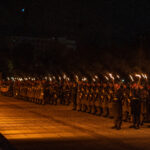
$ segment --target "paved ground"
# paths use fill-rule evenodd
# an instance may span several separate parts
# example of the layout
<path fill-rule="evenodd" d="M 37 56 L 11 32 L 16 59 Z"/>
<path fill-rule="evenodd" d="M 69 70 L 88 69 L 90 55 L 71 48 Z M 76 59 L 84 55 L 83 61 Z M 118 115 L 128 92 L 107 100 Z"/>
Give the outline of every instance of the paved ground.
<path fill-rule="evenodd" d="M 129 129 L 129 123 L 124 123 L 121 131 L 110 129 L 113 125 L 113 120 L 101 117 L 96 116 L 89 114 L 80 112 L 72 111 L 70 107 L 66 106 L 60 106 L 44 105 L 44 106 L 24 101 L 6 97 L 0 96 L 0 133 L 6 137 L 14 147 L 15 147 L 19 150 L 58 150 L 62 149 L 67 150 L 86 150 L 91 150 L 97 149 L 104 150 L 127 150 L 131 149 L 142 150 L 150 150 L 150 128 L 147 127 L 147 124 L 139 130 Z"/>

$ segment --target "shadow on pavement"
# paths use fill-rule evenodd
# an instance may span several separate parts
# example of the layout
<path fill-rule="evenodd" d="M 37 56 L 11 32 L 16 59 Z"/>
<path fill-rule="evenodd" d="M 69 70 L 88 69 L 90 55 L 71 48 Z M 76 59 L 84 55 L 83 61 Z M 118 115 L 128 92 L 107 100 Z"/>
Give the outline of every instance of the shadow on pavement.
<path fill-rule="evenodd" d="M 0 136 L 0 150 L 16 150 L 9 142 L 1 133 Z"/>
<path fill-rule="evenodd" d="M 103 138 L 99 139 L 95 139 L 97 140 L 91 139 L 33 139 L 17 140 L 13 140 L 9 141 L 15 146 L 16 146 L 17 150 L 141 150 L 141 148 L 135 147 L 135 144 L 132 145 L 128 144 L 125 143 L 118 139 L 109 139 L 108 141 L 108 138 Z M 144 150 L 148 150 L 149 148 L 148 146 L 148 149 L 142 149 Z M 133 138 L 132 140 L 134 140 Z M 144 145 L 143 146 L 144 148 Z"/>

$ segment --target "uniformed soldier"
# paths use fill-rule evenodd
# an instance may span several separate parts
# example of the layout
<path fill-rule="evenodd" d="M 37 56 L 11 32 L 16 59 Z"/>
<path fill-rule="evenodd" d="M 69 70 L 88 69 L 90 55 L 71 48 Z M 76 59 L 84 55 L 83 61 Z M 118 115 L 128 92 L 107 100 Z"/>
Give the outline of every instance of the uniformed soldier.
<path fill-rule="evenodd" d="M 113 107 L 114 119 L 114 125 L 115 126 L 111 127 L 118 130 L 121 129 L 122 121 L 122 105 L 123 95 L 122 94 L 123 90 L 123 86 L 122 86 L 118 89 L 114 89 L 113 103 Z"/>
<path fill-rule="evenodd" d="M 140 125 L 140 121 L 141 107 L 140 95 L 140 91 L 139 87 L 136 87 L 132 89 L 131 104 L 131 111 L 133 119 L 133 125 L 130 126 L 130 128 L 132 128 L 139 129 Z"/>
<path fill-rule="evenodd" d="M 123 104 L 122 109 L 123 109 L 122 120 L 126 122 L 130 120 L 130 112 L 129 114 L 130 110 L 130 88 L 125 85 L 123 85 L 124 89 L 123 87 L 123 99 L 122 106 Z"/>
<path fill-rule="evenodd" d="M 72 91 L 72 110 L 76 110 L 77 108 L 77 100 L 79 92 L 78 93 L 79 84 L 74 82 L 73 84 Z"/>
<path fill-rule="evenodd" d="M 108 100 L 108 87 L 106 83 L 104 83 L 103 86 L 103 117 L 108 117 L 109 115 L 109 110 L 108 103 L 109 105 Z"/>
<path fill-rule="evenodd" d="M 86 86 L 84 82 L 83 84 L 83 87 L 81 88 L 82 92 L 81 107 L 81 111 L 83 112 L 86 112 L 87 108 L 87 100 L 89 92 L 89 91 Z"/>
<path fill-rule="evenodd" d="M 114 84 L 110 83 L 108 88 L 108 92 L 107 96 L 108 102 L 109 114 L 109 118 L 113 118 L 113 106 L 112 108 L 113 102 L 113 91 L 114 93 L 113 89 L 113 85 Z"/>
<path fill-rule="evenodd" d="M 93 96 L 93 88 L 94 87 L 90 86 L 86 88 L 85 101 L 85 105 L 84 103 L 86 111 L 87 113 L 91 113 L 92 102 Z"/>
<path fill-rule="evenodd" d="M 48 104 L 49 102 L 49 82 L 48 81 L 44 83 L 43 85 L 43 89 L 44 91 L 43 90 L 44 94 L 44 98 L 45 104 Z"/>
<path fill-rule="evenodd" d="M 81 111 L 82 107 L 82 103 L 81 103 L 83 98 L 82 85 L 81 83 L 79 86 L 78 84 L 78 89 L 77 93 L 76 104 L 77 105 L 76 108 L 77 111 Z"/>
<path fill-rule="evenodd" d="M 146 120 L 147 111 L 147 107 L 148 95 L 148 91 L 145 86 L 142 90 L 141 88 L 141 94 L 140 92 L 141 97 L 140 95 L 141 100 L 140 98 L 141 102 L 141 108 L 140 121 L 140 125 L 143 125 L 145 120 Z"/>
<path fill-rule="evenodd" d="M 102 114 L 102 110 L 101 97 L 101 86 L 102 85 L 98 84 L 96 90 L 96 94 L 95 103 L 96 111 L 96 115 L 101 115 Z"/>

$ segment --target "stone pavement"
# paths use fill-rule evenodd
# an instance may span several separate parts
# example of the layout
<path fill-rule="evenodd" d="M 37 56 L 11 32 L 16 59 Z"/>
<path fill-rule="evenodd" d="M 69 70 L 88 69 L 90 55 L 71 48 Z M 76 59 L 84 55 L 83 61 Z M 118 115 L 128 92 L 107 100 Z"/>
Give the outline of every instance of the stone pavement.
<path fill-rule="evenodd" d="M 65 106 L 40 105 L 8 97 L 0 96 L 0 133 L 4 135 L 15 148 L 19 150 L 35 150 L 33 149 L 42 150 L 47 150 L 51 149 L 60 150 L 73 150 L 77 149 L 88 150 L 96 150 L 100 149 L 111 150 L 125 150 L 129 149 L 136 150 L 141 149 L 146 150 L 150 150 L 150 128 L 146 127 L 150 124 L 145 124 L 141 129 L 137 130 L 129 128 L 130 123 L 123 123 L 122 130 L 114 130 L 110 128 L 113 126 L 113 120 L 81 112 L 72 111 L 70 106 Z"/>

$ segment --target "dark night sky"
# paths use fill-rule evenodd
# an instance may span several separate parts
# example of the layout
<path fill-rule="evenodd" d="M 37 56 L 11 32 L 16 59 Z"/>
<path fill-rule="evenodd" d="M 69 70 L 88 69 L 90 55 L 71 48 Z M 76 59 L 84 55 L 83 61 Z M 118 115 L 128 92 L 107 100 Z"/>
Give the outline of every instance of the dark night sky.
<path fill-rule="evenodd" d="M 108 44 L 112 42 L 129 42 L 133 41 L 142 34 L 149 34 L 150 30 L 150 2 L 147 0 L 96 0 L 92 1 L 86 0 L 50 0 L 13 0 L 9 1 L 0 1 L 0 17 L 1 21 L 0 26 L 0 32 L 5 34 L 25 34 L 41 36 L 66 36 L 78 39 L 90 41 L 96 41 L 96 40 L 104 42 Z M 26 8 L 24 13 L 21 12 L 21 8 Z"/>

